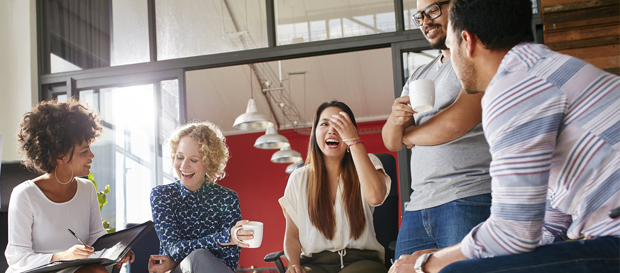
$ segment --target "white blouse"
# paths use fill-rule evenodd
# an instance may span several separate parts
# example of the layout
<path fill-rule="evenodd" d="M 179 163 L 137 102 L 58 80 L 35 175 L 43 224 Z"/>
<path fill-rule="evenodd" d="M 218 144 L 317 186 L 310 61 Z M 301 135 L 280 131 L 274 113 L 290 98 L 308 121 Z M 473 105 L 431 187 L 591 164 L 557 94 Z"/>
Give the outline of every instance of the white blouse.
<path fill-rule="evenodd" d="M 98 238 L 106 233 L 102 224 L 96 192 L 93 184 L 89 180 L 76 178 L 78 187 L 75 197 L 66 202 L 57 203 L 48 199 L 35 183 L 29 180 L 20 184 L 13 189 L 10 200 L 8 216 L 9 220 L 8 233 L 8 243 L 5 253 L 9 267 L 8 272 L 17 272 L 33 268 L 50 262 L 53 253 L 67 250 L 72 246 L 81 243 L 66 229 L 71 229 L 90 246 Z"/>
<path fill-rule="evenodd" d="M 342 193 L 343 189 L 342 182 L 338 185 L 334 207 L 336 224 L 336 228 L 333 240 L 329 240 L 311 223 L 308 210 L 307 176 L 309 165 L 293 172 L 289 178 L 287 186 L 283 197 L 279 199 L 279 203 L 298 228 L 302 252 L 301 255 L 311 257 L 313 253 L 318 253 L 326 250 L 336 252 L 348 248 L 363 250 L 375 250 L 379 252 L 379 256 L 383 261 L 384 257 L 384 249 L 376 239 L 373 223 L 373 215 L 374 207 L 365 201 L 362 191 L 362 198 L 364 214 L 366 221 L 366 226 L 361 236 L 357 240 L 351 239 L 351 234 L 348 217 L 346 213 L 342 198 Z M 384 175 L 384 180 L 387 190 L 382 202 L 386 199 L 390 191 L 391 181 L 390 177 L 384 171 L 381 161 L 373 154 L 369 154 L 369 158 L 377 170 L 381 170 Z"/>

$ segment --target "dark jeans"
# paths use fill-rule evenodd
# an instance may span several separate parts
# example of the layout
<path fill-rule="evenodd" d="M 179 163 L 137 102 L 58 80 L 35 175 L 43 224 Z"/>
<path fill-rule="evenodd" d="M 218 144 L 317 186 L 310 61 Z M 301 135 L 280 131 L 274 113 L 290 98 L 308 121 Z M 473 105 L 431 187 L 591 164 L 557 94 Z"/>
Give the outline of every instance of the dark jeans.
<path fill-rule="evenodd" d="M 469 232 L 474 227 L 488 218 L 490 214 L 491 198 L 491 194 L 483 194 L 459 199 L 439 206 L 417 211 L 406 211 L 402 221 L 401 227 L 398 235 L 395 253 L 395 259 L 399 258 L 403 254 L 411 254 L 418 250 L 442 248 L 454 245 L 460 242 Z"/>
<path fill-rule="evenodd" d="M 513 255 L 501 256 L 490 258 L 474 259 L 457 262 L 446 267 L 439 273 L 462 273 L 477 272 L 494 273 L 498 272 L 507 273 L 606 273 L 616 273 L 620 272 L 620 238 L 609 236 L 587 240 L 581 240 L 558 242 L 552 244 L 539 247 L 533 251 L 528 253 Z"/>

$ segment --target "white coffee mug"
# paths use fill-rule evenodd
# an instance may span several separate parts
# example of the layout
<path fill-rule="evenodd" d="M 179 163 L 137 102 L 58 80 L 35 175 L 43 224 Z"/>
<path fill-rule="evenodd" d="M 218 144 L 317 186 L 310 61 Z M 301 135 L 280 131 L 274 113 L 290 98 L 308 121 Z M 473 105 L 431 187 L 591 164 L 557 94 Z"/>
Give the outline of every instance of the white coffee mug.
<path fill-rule="evenodd" d="M 263 232 L 263 222 L 251 221 L 248 223 L 236 228 L 233 230 L 233 234 L 236 240 L 238 241 L 249 245 L 249 248 L 259 248 L 262 242 Z M 249 240 L 242 241 L 237 237 L 237 233 L 239 229 L 246 230 L 252 230 L 253 232 L 253 239 Z"/>
<path fill-rule="evenodd" d="M 413 109 L 413 110 L 419 113 L 428 111 L 433 109 L 435 100 L 435 85 L 433 81 L 428 79 L 419 79 L 411 82 L 410 81 L 409 88 L 410 105 Z"/>

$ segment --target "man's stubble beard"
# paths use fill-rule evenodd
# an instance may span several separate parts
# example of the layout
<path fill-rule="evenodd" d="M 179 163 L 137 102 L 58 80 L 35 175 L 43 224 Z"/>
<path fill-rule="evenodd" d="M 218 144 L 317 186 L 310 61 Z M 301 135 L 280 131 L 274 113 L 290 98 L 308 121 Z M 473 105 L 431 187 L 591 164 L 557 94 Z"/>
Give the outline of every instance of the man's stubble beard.
<path fill-rule="evenodd" d="M 446 45 L 446 35 L 444 35 L 444 36 L 440 38 L 435 42 L 430 42 L 429 40 L 431 48 L 436 49 L 442 50 L 446 50 L 448 49 Z"/>

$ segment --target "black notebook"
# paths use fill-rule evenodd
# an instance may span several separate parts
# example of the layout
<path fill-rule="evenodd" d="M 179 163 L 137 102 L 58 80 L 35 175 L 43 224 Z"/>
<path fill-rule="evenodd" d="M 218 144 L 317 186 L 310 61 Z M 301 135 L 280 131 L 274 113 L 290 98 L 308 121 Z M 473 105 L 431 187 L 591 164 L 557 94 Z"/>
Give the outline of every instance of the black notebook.
<path fill-rule="evenodd" d="M 83 259 L 67 260 L 55 261 L 23 272 L 25 273 L 32 273 L 55 272 L 62 269 L 70 267 L 92 264 L 100 264 L 106 266 L 119 263 L 125 255 L 129 252 L 131 248 L 139 239 L 143 235 L 155 224 L 151 221 L 146 222 L 141 224 L 127 229 L 112 233 L 106 234 L 97 239 L 92 246 L 95 248 L 95 252 L 91 257 Z"/>

